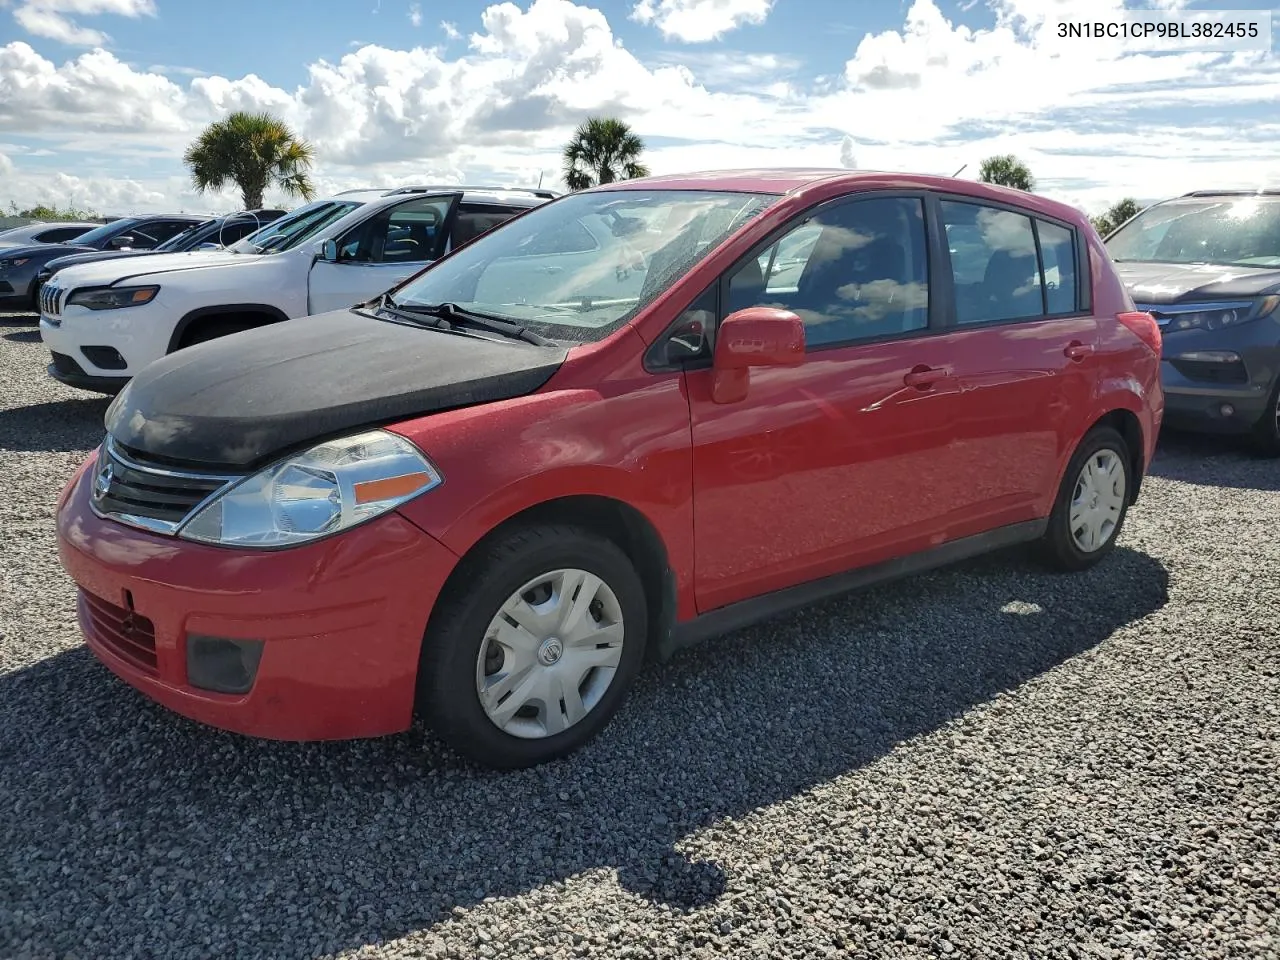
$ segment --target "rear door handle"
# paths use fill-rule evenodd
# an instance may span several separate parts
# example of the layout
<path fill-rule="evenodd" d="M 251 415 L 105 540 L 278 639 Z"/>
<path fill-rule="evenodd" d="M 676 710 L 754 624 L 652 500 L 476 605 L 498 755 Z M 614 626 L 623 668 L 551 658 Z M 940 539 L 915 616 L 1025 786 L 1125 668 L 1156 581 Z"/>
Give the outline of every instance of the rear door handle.
<path fill-rule="evenodd" d="M 904 382 L 907 386 L 922 389 L 927 389 L 936 383 L 946 378 L 949 374 L 948 370 L 941 368 L 932 368 L 921 366 L 913 369 L 904 376 Z"/>
<path fill-rule="evenodd" d="M 1093 353 L 1093 346 L 1079 341 L 1072 341 L 1064 350 L 1064 355 L 1071 360 L 1077 362 L 1083 361 L 1085 357 Z"/>

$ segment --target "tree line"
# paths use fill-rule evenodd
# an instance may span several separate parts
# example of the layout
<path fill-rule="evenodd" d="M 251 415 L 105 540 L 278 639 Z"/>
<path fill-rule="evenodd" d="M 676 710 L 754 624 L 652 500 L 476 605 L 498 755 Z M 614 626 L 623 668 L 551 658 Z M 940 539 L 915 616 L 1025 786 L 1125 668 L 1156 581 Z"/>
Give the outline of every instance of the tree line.
<path fill-rule="evenodd" d="M 244 209 L 262 209 L 266 190 L 274 187 L 289 197 L 310 201 L 317 191 L 309 173 L 314 163 L 314 146 L 294 134 L 284 122 L 267 113 L 236 112 L 207 126 L 184 153 L 183 161 L 190 170 L 192 186 L 201 194 L 233 186 L 240 191 Z M 642 159 L 645 143 L 624 121 L 610 117 L 589 117 L 577 128 L 562 150 L 562 177 L 569 190 L 576 191 L 603 184 L 647 176 L 650 171 Z M 1036 181 L 1027 165 L 1012 153 L 986 157 L 980 164 L 979 181 L 1031 192 Z M 1089 218 L 1103 237 L 1140 211 L 1133 198 L 1124 198 L 1100 215 Z M 43 220 L 89 218 L 86 211 L 40 206 L 13 213 Z"/>

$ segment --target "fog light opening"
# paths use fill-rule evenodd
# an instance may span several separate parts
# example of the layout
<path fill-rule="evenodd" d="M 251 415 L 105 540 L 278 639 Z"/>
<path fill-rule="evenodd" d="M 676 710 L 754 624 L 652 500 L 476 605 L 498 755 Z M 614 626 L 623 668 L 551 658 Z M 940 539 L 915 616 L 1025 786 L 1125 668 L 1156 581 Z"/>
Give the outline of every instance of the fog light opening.
<path fill-rule="evenodd" d="M 187 682 L 191 686 L 217 693 L 242 694 L 249 692 L 255 682 L 264 642 L 255 640 L 240 640 L 192 634 L 187 636 Z"/>
<path fill-rule="evenodd" d="M 1233 405 L 1228 403 L 1223 403 L 1219 408 L 1220 415 L 1225 418 L 1229 418 L 1235 414 L 1235 409 Z"/>

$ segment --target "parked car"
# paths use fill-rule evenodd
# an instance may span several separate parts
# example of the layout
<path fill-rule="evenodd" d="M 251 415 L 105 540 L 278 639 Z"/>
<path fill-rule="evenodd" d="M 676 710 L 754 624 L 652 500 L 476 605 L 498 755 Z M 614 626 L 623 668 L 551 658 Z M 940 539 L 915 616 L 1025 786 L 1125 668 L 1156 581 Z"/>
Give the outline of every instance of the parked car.
<path fill-rule="evenodd" d="M 82 233 L 71 242 L 39 243 L 0 248 L 0 310 L 36 310 L 36 277 L 41 267 L 53 259 L 72 253 L 105 250 L 149 250 L 183 230 L 202 221 L 202 217 L 183 215 L 160 215 L 156 216 L 121 218 Z"/>
<path fill-rule="evenodd" d="M 536 764 L 583 746 L 610 720 L 645 658 L 826 595 L 1027 541 L 1056 569 L 1088 569 L 1112 550 L 1151 459 L 1162 416 L 1158 330 L 1150 315 L 1135 311 L 1094 230 L 1073 208 L 1023 192 L 947 178 L 834 171 L 751 171 L 627 181 L 568 195 L 517 216 L 369 303 L 217 340 L 162 358 L 138 374 L 108 408 L 106 441 L 63 490 L 56 515 L 61 562 L 79 587 L 79 621 L 91 651 L 124 680 L 186 717 L 255 736 L 302 740 L 376 736 L 406 729 L 416 708 L 457 751 L 497 768 Z M 953 231 L 984 238 L 960 264 L 946 252 Z M 771 267 L 806 250 L 804 269 Z M 523 280 L 547 278 L 531 297 Z"/>
<path fill-rule="evenodd" d="M 477 187 L 421 187 L 348 192 L 301 207 L 218 254 L 179 254 L 150 256 L 143 262 L 107 262 L 64 268 L 42 289 L 40 331 L 52 354 L 49 374 L 68 385 L 110 394 L 119 391 L 133 375 L 157 358 L 194 344 L 296 317 L 343 308 L 380 294 L 456 245 L 555 194 L 540 191 Z"/>
<path fill-rule="evenodd" d="M 1168 403 L 1166 424 L 1186 430 L 1246 436 L 1265 454 L 1280 457 L 1280 196 L 1274 192 L 1198 191 L 1150 206 L 1107 237 L 1106 246 L 1138 307 L 1155 315 L 1166 341 L 1161 374 Z"/>
<path fill-rule="evenodd" d="M 0 232 L 0 247 L 23 246 L 38 243 L 63 243 L 72 241 L 102 224 L 83 222 L 38 222 L 10 228 Z"/>
<path fill-rule="evenodd" d="M 230 245 L 259 230 L 285 215 L 288 211 L 276 209 L 260 209 L 238 212 L 202 221 L 176 234 L 153 249 L 112 249 L 71 254 L 55 258 L 44 265 L 37 273 L 35 294 L 38 303 L 39 290 L 57 271 L 70 266 L 131 257 L 202 250 L 216 250 Z"/>

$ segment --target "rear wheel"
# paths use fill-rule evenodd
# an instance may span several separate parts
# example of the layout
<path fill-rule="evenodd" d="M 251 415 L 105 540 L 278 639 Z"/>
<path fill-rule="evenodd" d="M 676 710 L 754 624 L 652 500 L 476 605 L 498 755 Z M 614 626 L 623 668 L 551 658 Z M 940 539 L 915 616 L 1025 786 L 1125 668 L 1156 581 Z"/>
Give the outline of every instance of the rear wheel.
<path fill-rule="evenodd" d="M 618 709 L 642 661 L 647 632 L 647 610 L 642 582 L 625 554 L 609 540 L 575 527 L 551 525 L 523 530 L 486 547 L 464 562 L 453 582 L 464 585 L 454 597 L 444 597 L 425 634 L 419 681 L 419 709 L 429 724 L 454 750 L 480 763 L 499 768 L 528 767 L 573 752 L 594 737 Z"/>
<path fill-rule="evenodd" d="M 1087 434 L 1071 459 L 1064 476 L 1040 545 L 1041 558 L 1052 568 L 1067 571 L 1084 570 L 1096 564 L 1113 549 L 1126 517 L 1132 483 L 1130 450 L 1122 436 L 1111 427 L 1097 427 Z"/>
<path fill-rule="evenodd" d="M 1280 377 L 1277 381 L 1270 395 L 1266 412 L 1254 427 L 1253 434 L 1253 445 L 1260 454 L 1269 457 L 1280 457 Z"/>

